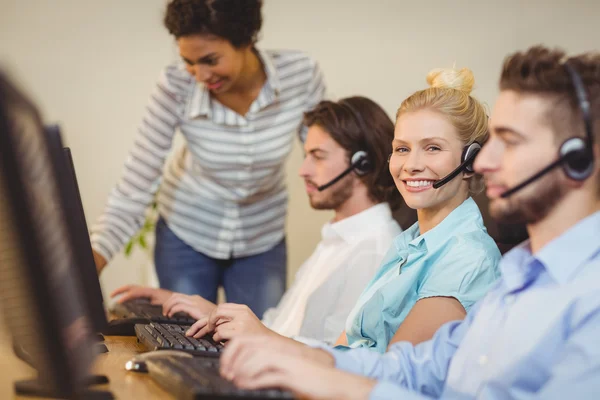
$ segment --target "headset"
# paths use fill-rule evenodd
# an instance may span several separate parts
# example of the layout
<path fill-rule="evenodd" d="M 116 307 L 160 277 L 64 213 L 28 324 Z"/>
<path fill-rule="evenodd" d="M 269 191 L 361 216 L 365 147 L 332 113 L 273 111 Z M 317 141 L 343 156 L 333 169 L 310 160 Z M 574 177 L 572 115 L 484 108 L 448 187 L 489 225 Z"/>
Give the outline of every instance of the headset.
<path fill-rule="evenodd" d="M 503 193 L 501 197 L 506 198 L 537 180 L 554 169 L 560 166 L 568 178 L 578 181 L 582 181 L 590 177 L 594 170 L 593 142 L 592 121 L 590 109 L 590 103 L 581 77 L 572 65 L 567 61 L 564 66 L 570 77 L 576 94 L 579 108 L 582 113 L 586 136 L 585 138 L 576 137 L 572 137 L 563 142 L 558 151 L 558 159 L 528 179 Z"/>
<path fill-rule="evenodd" d="M 433 183 L 433 188 L 437 189 L 441 187 L 452 180 L 462 172 L 464 171 L 470 173 L 474 173 L 473 163 L 477 155 L 480 151 L 482 147 L 480 143 L 476 141 L 468 145 L 463 148 L 463 152 L 461 158 L 461 164 L 453 171 L 445 177 Z"/>
<path fill-rule="evenodd" d="M 363 150 L 358 150 L 351 156 L 349 167 L 337 176 L 327 183 L 317 187 L 317 191 L 323 191 L 336 183 L 344 177 L 353 171 L 360 176 L 366 175 L 368 173 L 372 171 L 372 165 L 369 159 L 367 152 Z M 337 103 L 349 110 L 362 132 L 368 132 L 366 125 L 361 115 L 356 111 L 354 107 L 347 103 L 347 102 L 343 100 Z"/>

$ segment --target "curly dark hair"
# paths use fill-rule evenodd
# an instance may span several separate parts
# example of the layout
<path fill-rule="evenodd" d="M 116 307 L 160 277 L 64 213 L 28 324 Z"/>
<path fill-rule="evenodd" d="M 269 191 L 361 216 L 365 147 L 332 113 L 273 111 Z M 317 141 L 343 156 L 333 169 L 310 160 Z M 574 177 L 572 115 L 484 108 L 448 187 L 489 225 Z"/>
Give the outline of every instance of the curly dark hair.
<path fill-rule="evenodd" d="M 370 199 L 377 202 L 388 202 L 392 209 L 398 208 L 402 202 L 400 194 L 389 171 L 387 160 L 392 148 L 391 144 L 394 137 L 394 124 L 383 108 L 373 101 L 364 97 L 356 96 L 342 99 L 337 102 L 323 100 L 312 110 L 305 113 L 304 124 L 308 127 L 315 125 L 319 126 L 329 134 L 333 140 L 346 150 L 348 163 L 354 153 L 361 150 L 367 153 L 371 167 L 371 171 L 360 178 L 367 187 Z"/>
<path fill-rule="evenodd" d="M 262 0 L 173 0 L 168 4 L 164 20 L 164 24 L 168 31 L 177 38 L 184 36 L 198 34 L 211 34 L 227 40 L 236 48 L 247 46 L 255 43 L 262 25 L 262 17 L 261 12 Z"/>

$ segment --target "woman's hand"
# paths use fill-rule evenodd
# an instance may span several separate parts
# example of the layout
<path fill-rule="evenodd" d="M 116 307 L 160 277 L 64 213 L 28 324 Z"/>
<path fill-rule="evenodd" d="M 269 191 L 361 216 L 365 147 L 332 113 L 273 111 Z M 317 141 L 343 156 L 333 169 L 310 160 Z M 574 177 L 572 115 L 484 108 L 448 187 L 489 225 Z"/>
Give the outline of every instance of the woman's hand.
<path fill-rule="evenodd" d="M 100 274 L 105 267 L 107 263 L 107 260 L 101 255 L 94 250 L 92 250 L 93 254 L 93 256 L 97 272 L 98 276 Z"/>
<path fill-rule="evenodd" d="M 173 292 L 165 289 L 146 287 L 135 285 L 126 285 L 117 289 L 111 293 L 110 297 L 113 298 L 119 295 L 122 295 L 117 301 L 120 303 L 139 298 L 148 298 L 151 304 L 157 305 L 161 305 L 170 298 Z"/>

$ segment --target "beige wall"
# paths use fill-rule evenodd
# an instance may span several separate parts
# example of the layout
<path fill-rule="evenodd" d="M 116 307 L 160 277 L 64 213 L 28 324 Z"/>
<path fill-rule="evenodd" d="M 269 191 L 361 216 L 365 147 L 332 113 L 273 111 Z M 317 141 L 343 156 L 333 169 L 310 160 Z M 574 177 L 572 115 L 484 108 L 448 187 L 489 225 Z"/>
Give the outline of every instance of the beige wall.
<path fill-rule="evenodd" d="M 392 116 L 402 99 L 413 91 L 424 87 L 426 73 L 434 67 L 467 66 L 474 71 L 476 79 L 475 95 L 491 105 L 497 92 L 496 84 L 502 59 L 508 52 L 538 43 L 561 46 L 572 52 L 599 48 L 600 0 L 512 0 L 498 1 L 438 0 L 424 1 L 378 0 L 266 0 L 261 45 L 266 48 L 289 48 L 305 50 L 321 62 L 332 97 L 365 94 L 379 102 Z M 173 42 L 160 23 L 165 0 L 0 0 L 0 62 L 9 68 L 40 105 L 46 120 L 59 122 L 73 151 L 87 217 L 90 223 L 100 214 L 109 191 L 117 179 L 137 129 L 148 95 L 161 68 L 177 56 Z M 332 214 L 311 211 L 296 172 L 301 162 L 300 146 L 296 146 L 287 166 L 291 197 L 288 221 L 289 267 L 293 272 L 310 253 L 319 239 L 320 226 Z M 105 292 L 125 282 L 144 281 L 145 255 L 139 252 L 130 259 L 119 256 L 102 277 Z"/>

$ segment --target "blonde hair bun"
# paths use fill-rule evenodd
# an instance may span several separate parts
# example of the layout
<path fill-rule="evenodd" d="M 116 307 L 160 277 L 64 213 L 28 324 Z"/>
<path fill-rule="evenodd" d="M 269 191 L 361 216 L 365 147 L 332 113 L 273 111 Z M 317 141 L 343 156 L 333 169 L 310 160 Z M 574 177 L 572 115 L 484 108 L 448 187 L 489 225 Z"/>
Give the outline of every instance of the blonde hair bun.
<path fill-rule="evenodd" d="M 450 68 L 445 69 L 435 69 L 429 72 L 426 79 L 431 88 L 442 88 L 455 89 L 470 94 L 474 86 L 475 81 L 474 76 L 471 70 L 467 68 L 463 68 L 459 70 Z"/>

